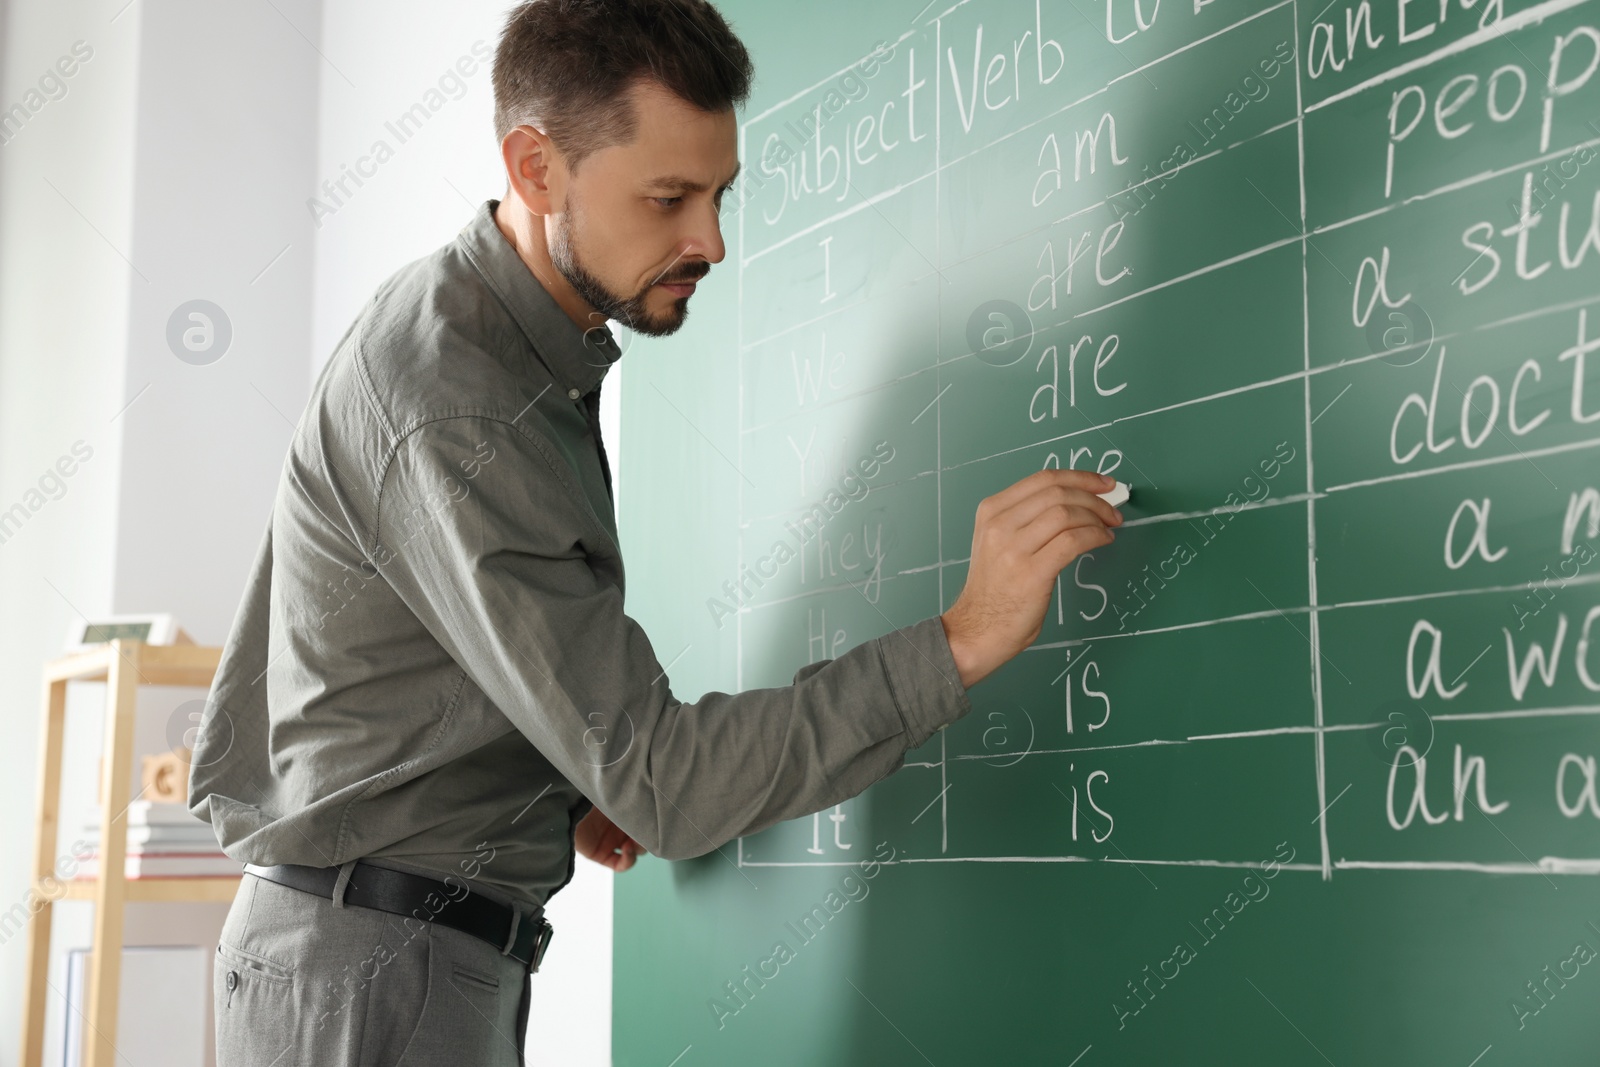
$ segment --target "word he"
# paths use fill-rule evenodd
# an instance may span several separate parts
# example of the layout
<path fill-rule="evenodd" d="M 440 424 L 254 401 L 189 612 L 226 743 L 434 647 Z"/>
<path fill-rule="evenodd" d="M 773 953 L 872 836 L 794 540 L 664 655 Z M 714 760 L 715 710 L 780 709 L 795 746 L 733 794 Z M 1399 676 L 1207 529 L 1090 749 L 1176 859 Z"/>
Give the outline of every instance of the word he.
<path fill-rule="evenodd" d="M 725 618 L 737 614 L 769 580 L 775 577 L 784 564 L 800 556 L 805 547 L 848 502 L 864 500 L 870 490 L 869 480 L 877 475 L 883 466 L 894 458 L 894 448 L 888 441 L 875 443 L 872 454 L 858 461 L 854 469 L 846 472 L 838 486 L 829 489 L 823 497 L 802 511 L 797 519 L 786 520 L 782 527 L 789 537 L 774 541 L 768 552 L 751 565 L 741 564 L 738 578 L 725 581 L 722 588 L 726 598 L 708 597 L 706 607 L 719 631 Z M 877 540 L 867 558 L 874 560 L 874 577 L 881 576 L 882 554 L 880 525 Z M 855 536 L 849 533 L 840 543 L 841 562 Z M 864 527 L 862 540 L 864 546 L 870 534 Z M 824 564 L 819 554 L 819 569 Z"/>
<path fill-rule="evenodd" d="M 9 144 L 21 131 L 23 127 L 45 107 L 48 102 L 63 99 L 69 92 L 67 81 L 78 72 L 80 63 L 85 63 L 94 56 L 93 49 L 82 39 L 71 44 L 70 55 L 62 55 L 37 81 L 37 88 L 31 87 L 25 92 L 20 102 L 12 105 L 0 115 L 0 145 Z"/>
<path fill-rule="evenodd" d="M 486 64 L 492 61 L 492 54 L 484 41 L 480 38 L 469 47 L 477 61 L 464 54 L 437 79 L 437 88 L 429 87 L 418 101 L 393 121 L 385 122 L 385 128 L 395 139 L 398 145 L 403 145 L 413 137 L 433 115 L 441 110 L 449 100 L 459 100 L 467 94 L 468 87 L 462 79 L 472 77 L 479 68 L 479 61 Z M 313 197 L 305 201 L 314 223 L 320 229 L 324 217 L 335 215 L 354 194 L 347 184 L 352 181 L 358 190 L 365 185 L 363 180 L 375 177 L 379 167 L 394 157 L 396 149 L 381 137 L 373 142 L 367 154 L 358 157 L 353 167 L 341 162 L 339 177 L 324 180 L 320 188 L 326 199 Z"/>
<path fill-rule="evenodd" d="M 1223 505 L 1201 520 L 1199 527 L 1190 519 L 1188 524 L 1203 536 L 1200 548 L 1216 539 L 1235 515 L 1248 504 L 1259 503 L 1270 495 L 1270 483 L 1284 467 L 1295 459 L 1296 451 L 1286 440 L 1276 444 L 1274 454 L 1256 463 L 1264 478 L 1258 480 L 1253 472 L 1241 481 L 1245 494 L 1242 498 L 1237 491 L 1230 490 Z M 1114 605 L 1119 630 L 1125 630 L 1129 621 L 1145 609 L 1163 589 L 1181 573 L 1181 569 L 1198 558 L 1197 548 L 1186 540 L 1180 540 L 1169 556 L 1156 562 L 1152 573 L 1150 564 L 1144 565 L 1145 576 L 1136 584 L 1134 578 L 1127 581 L 1129 595 Z M 1079 575 L 1083 562 L 1093 558 L 1093 554 L 1083 554 L 1074 568 L 1074 582 L 1080 589 L 1092 589 L 1101 595 L 1103 604 L 1092 614 L 1078 611 L 1085 621 L 1097 620 L 1111 602 L 1106 589 L 1099 584 L 1083 582 Z"/>
<path fill-rule="evenodd" d="M 1232 919 L 1242 913 L 1249 903 L 1264 901 L 1271 892 L 1267 883 L 1281 873 L 1281 867 L 1293 861 L 1296 852 L 1286 841 L 1276 845 L 1275 857 L 1259 865 L 1258 870 L 1244 876 L 1241 885 L 1243 896 L 1237 891 L 1230 891 L 1219 906 L 1202 919 L 1200 927 L 1188 924 L 1200 937 L 1202 946 L 1213 942 Z M 1157 992 L 1180 975 L 1183 967 L 1198 958 L 1198 951 L 1188 940 L 1175 944 L 1172 954 L 1156 964 L 1154 974 L 1149 964 L 1143 967 L 1144 978 L 1137 986 L 1132 979 L 1126 983 L 1131 995 L 1124 1002 L 1114 999 L 1111 1005 L 1119 1023 L 1119 1030 L 1125 1029 L 1127 1020 L 1143 1011 L 1155 997 Z"/>
<path fill-rule="evenodd" d="M 1536 984 L 1532 979 L 1525 983 L 1530 995 L 1526 998 L 1513 998 L 1508 1002 L 1520 1030 L 1524 1029 L 1528 1019 L 1538 1015 L 1567 983 L 1579 976 L 1582 967 L 1593 961 L 1600 955 L 1585 939 L 1576 943 L 1570 955 L 1556 964 L 1554 972 L 1548 963 L 1542 970 L 1544 977 Z M 1591 921 L 1585 923 L 1590 930 L 1600 936 L 1600 928 Z"/>
<path fill-rule="evenodd" d="M 322 599 L 326 604 L 331 593 L 338 606 L 322 613 L 317 622 L 318 629 L 324 628 L 330 618 L 336 616 L 362 592 L 370 582 L 379 578 L 380 568 L 394 559 L 425 527 L 426 519 L 437 516 L 447 504 L 458 504 L 468 496 L 467 486 L 456 484 L 453 475 L 446 478 L 442 501 L 438 490 L 432 491 L 405 518 L 410 530 L 396 548 L 390 548 L 380 543 L 376 547 L 373 559 L 363 559 L 353 572 L 346 567 L 346 577 L 340 586 L 328 580 Z M 496 457 L 496 450 L 484 440 L 476 445 L 473 456 L 459 461 L 464 478 L 470 482 Z M 459 485 L 460 495 L 453 491 Z M 371 574 L 365 573 L 370 566 Z"/>
<path fill-rule="evenodd" d="M 19 501 L 0 513 L 0 544 L 4 544 L 14 537 L 20 528 L 49 501 L 62 499 L 68 489 L 65 479 L 72 477 L 79 468 L 79 464 L 87 462 L 93 455 L 93 448 L 81 439 L 71 445 L 71 456 L 63 455 L 37 479 L 37 488 L 29 488 Z"/>
<path fill-rule="evenodd" d="M 854 864 L 860 873 L 847 873 L 841 881 L 844 896 L 837 890 L 829 890 L 821 905 L 814 904 L 800 919 L 798 928 L 793 921 L 784 923 L 801 948 L 813 941 L 832 918 L 838 915 L 850 901 L 864 901 L 871 889 L 862 879 L 869 881 L 879 873 L 880 863 L 893 862 L 896 851 L 884 841 L 877 848 L 878 859 L 865 859 Z M 771 954 L 754 965 L 759 974 L 753 973 L 749 964 L 741 968 L 742 978 L 725 982 L 724 987 L 731 1004 L 715 997 L 708 998 L 707 1005 L 720 1030 L 725 1028 L 727 1019 L 739 1014 L 766 984 L 777 977 L 782 967 L 797 958 L 797 948 L 791 948 L 787 941 L 780 939 L 773 944 Z M 888 855 L 882 853 L 887 847 Z"/>
<path fill-rule="evenodd" d="M 1241 78 L 1238 91 L 1229 91 L 1219 107 L 1214 107 L 1198 128 L 1191 119 L 1188 124 L 1200 138 L 1199 147 L 1203 147 L 1220 135 L 1231 120 L 1242 112 L 1249 103 L 1263 101 L 1271 91 L 1269 84 L 1293 58 L 1293 47 L 1286 39 L 1278 44 L 1271 55 L 1258 61 L 1256 66 L 1261 72 L 1261 79 L 1252 71 Z M 1139 213 L 1155 197 L 1157 190 L 1172 180 L 1181 166 L 1199 157 L 1199 150 L 1185 139 L 1177 144 L 1167 158 L 1154 165 L 1155 173 L 1151 174 L 1151 163 L 1141 168 L 1146 178 L 1136 185 L 1130 181 L 1125 188 L 1129 195 L 1123 199 L 1109 198 L 1108 203 L 1116 218 L 1123 219 Z M 1085 138 L 1079 134 L 1077 148 L 1080 157 Z M 1115 160 L 1115 136 L 1113 127 L 1111 138 L 1112 155 Z M 1134 199 L 1138 203 L 1130 209 L 1127 199 Z M 1093 167 L 1093 155 L 1091 151 L 1091 172 Z"/>

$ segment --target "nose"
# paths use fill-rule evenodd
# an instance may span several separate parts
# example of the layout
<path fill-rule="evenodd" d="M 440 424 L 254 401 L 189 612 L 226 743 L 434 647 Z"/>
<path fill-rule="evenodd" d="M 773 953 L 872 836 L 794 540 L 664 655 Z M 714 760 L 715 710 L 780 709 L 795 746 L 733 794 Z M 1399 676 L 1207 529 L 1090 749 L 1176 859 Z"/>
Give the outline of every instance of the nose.
<path fill-rule="evenodd" d="M 686 241 L 685 258 L 698 257 L 706 260 L 713 264 L 719 263 L 725 258 L 726 248 L 721 234 L 718 210 L 714 204 L 706 203 L 701 211 L 695 213 L 695 218 Z"/>

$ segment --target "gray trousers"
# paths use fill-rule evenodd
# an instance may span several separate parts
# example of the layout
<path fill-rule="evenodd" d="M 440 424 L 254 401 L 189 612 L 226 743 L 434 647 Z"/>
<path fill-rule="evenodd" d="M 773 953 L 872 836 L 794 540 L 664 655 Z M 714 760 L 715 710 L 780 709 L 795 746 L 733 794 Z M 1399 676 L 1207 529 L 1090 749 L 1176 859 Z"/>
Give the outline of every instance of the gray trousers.
<path fill-rule="evenodd" d="M 431 1067 L 437 1065 L 504 1067 L 522 1064 L 532 977 L 522 963 L 483 941 L 454 929 L 356 906 L 335 906 L 333 901 L 246 874 L 222 929 L 213 975 L 218 1067 Z"/>

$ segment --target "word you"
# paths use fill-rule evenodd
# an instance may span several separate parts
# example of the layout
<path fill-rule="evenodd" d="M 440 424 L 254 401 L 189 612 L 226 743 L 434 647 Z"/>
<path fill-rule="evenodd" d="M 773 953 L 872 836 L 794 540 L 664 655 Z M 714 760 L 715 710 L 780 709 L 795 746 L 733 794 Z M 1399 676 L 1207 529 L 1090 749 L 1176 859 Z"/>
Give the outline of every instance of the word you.
<path fill-rule="evenodd" d="M 78 470 L 81 463 L 85 463 L 93 456 L 93 448 L 80 438 L 71 445 L 70 455 L 63 454 L 37 480 L 37 485 L 26 490 L 21 499 L 0 513 L 0 545 L 9 542 L 26 522 L 49 502 L 61 499 L 68 490 L 66 479 L 71 478 Z"/>
<path fill-rule="evenodd" d="M 1294 860 L 1295 850 L 1285 841 L 1276 846 L 1274 856 L 1242 879 L 1240 890 L 1231 890 L 1219 905 L 1203 918 L 1198 928 L 1192 921 L 1188 924 L 1197 934 L 1202 948 L 1214 941 L 1234 918 L 1241 914 L 1250 903 L 1264 901 L 1270 893 L 1268 883 L 1281 872 L 1281 868 Z M 1143 967 L 1144 978 L 1136 984 L 1134 979 L 1126 983 L 1130 996 L 1113 1000 L 1112 1007 L 1119 1023 L 1119 1030 L 1125 1029 L 1127 1020 L 1143 1011 L 1167 983 L 1176 980 L 1183 968 L 1198 958 L 1198 950 L 1189 940 L 1183 940 L 1175 944 L 1172 954 L 1156 963 L 1154 973 L 1148 964 Z"/>
<path fill-rule="evenodd" d="M 1587 940 L 1580 940 L 1574 946 L 1570 955 L 1558 962 L 1554 969 L 1547 963 L 1542 970 L 1543 978 L 1525 982 L 1529 996 L 1510 998 L 1509 1005 L 1521 1031 L 1525 1028 L 1528 1020 L 1540 1014 L 1566 985 L 1580 975 L 1582 968 L 1600 956 Z M 1585 923 L 1590 931 L 1600 937 L 1600 929 L 1591 920 Z"/>
<path fill-rule="evenodd" d="M 871 890 L 868 882 L 880 872 L 880 863 L 892 862 L 897 851 L 883 841 L 876 848 L 877 859 L 868 858 L 853 864 L 856 870 L 842 876 L 839 889 L 830 889 L 820 904 L 814 904 L 799 920 L 786 922 L 785 927 L 795 938 L 797 946 L 792 948 L 785 939 L 775 940 L 770 955 L 756 962 L 754 974 L 749 963 L 741 968 L 741 978 L 724 982 L 727 1001 L 714 997 L 708 998 L 707 1005 L 720 1030 L 724 1028 L 728 1019 L 740 1013 L 768 983 L 781 973 L 781 968 L 798 958 L 798 949 L 812 942 L 835 916 L 841 913 L 849 902 L 865 900 Z"/>
<path fill-rule="evenodd" d="M 1103 602 L 1092 614 L 1079 609 L 1079 613 L 1086 622 L 1098 619 L 1108 607 L 1114 607 L 1119 630 L 1126 630 L 1130 620 L 1134 619 L 1156 599 L 1157 595 L 1179 576 L 1183 568 L 1198 558 L 1198 550 L 1216 539 L 1238 513 L 1250 504 L 1258 504 L 1270 495 L 1270 483 L 1298 454 L 1287 441 L 1279 441 L 1272 455 L 1256 462 L 1261 479 L 1253 471 L 1241 480 L 1243 496 L 1236 490 L 1230 490 L 1223 504 L 1196 524 L 1194 520 L 1187 520 L 1189 526 L 1203 538 L 1197 546 L 1182 537 L 1167 556 L 1143 567 L 1143 577 L 1126 579 L 1127 593 L 1113 605 L 1106 587 L 1081 579 L 1082 564 L 1093 559 L 1093 553 L 1082 554 L 1074 567 L 1074 583 L 1078 588 L 1098 592 Z"/>
<path fill-rule="evenodd" d="M 81 63 L 85 63 L 94 56 L 93 48 L 82 39 L 71 44 L 69 55 L 63 55 L 37 79 L 36 87 L 30 86 L 23 95 L 21 101 L 13 104 L 0 115 L 0 146 L 9 144 L 34 117 L 50 102 L 62 99 L 68 94 L 69 88 L 67 81 L 79 71 Z"/>
<path fill-rule="evenodd" d="M 436 87 L 429 87 L 416 102 L 393 120 L 384 122 L 385 129 L 395 140 L 397 145 L 403 145 L 418 133 L 426 123 L 450 101 L 459 100 L 467 94 L 468 86 L 463 79 L 472 77 L 478 70 L 480 62 L 486 64 L 492 60 L 492 54 L 484 41 L 480 39 L 472 43 L 470 50 L 476 59 L 464 54 L 436 80 Z M 367 153 L 357 158 L 353 167 L 341 162 L 338 177 L 323 180 L 320 187 L 322 195 L 309 198 L 305 203 L 315 225 L 320 229 L 323 219 L 338 213 L 354 195 L 348 183 L 359 189 L 378 173 L 378 167 L 395 157 L 395 150 L 386 139 L 378 138 L 371 145 Z"/>
<path fill-rule="evenodd" d="M 717 629 L 722 629 L 724 620 L 745 606 L 766 583 L 775 577 L 786 563 L 800 556 L 806 545 L 850 502 L 864 500 L 872 487 L 868 484 L 895 455 L 893 446 L 887 440 L 876 442 L 872 452 L 846 471 L 837 486 L 830 488 L 822 498 L 801 511 L 797 518 L 786 520 L 782 525 L 786 536 L 775 541 L 767 552 L 751 565 L 740 564 L 738 579 L 727 579 L 722 586 L 725 597 L 708 597 L 706 606 Z M 882 551 L 880 526 L 873 550 L 874 570 L 868 577 L 873 600 L 881 576 Z M 840 548 L 841 561 L 854 535 L 847 535 Z M 871 535 L 864 531 L 863 542 Z"/>

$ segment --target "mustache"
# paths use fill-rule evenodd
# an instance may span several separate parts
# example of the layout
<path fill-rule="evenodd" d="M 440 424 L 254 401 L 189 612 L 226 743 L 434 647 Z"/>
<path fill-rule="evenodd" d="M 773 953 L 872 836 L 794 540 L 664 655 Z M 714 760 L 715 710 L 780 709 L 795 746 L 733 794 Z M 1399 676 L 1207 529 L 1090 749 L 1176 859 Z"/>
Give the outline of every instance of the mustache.
<path fill-rule="evenodd" d="M 670 275 L 663 275 L 657 279 L 657 284 L 685 284 L 697 281 L 708 274 L 711 266 L 708 262 L 701 261 L 687 265 L 682 269 Z"/>

